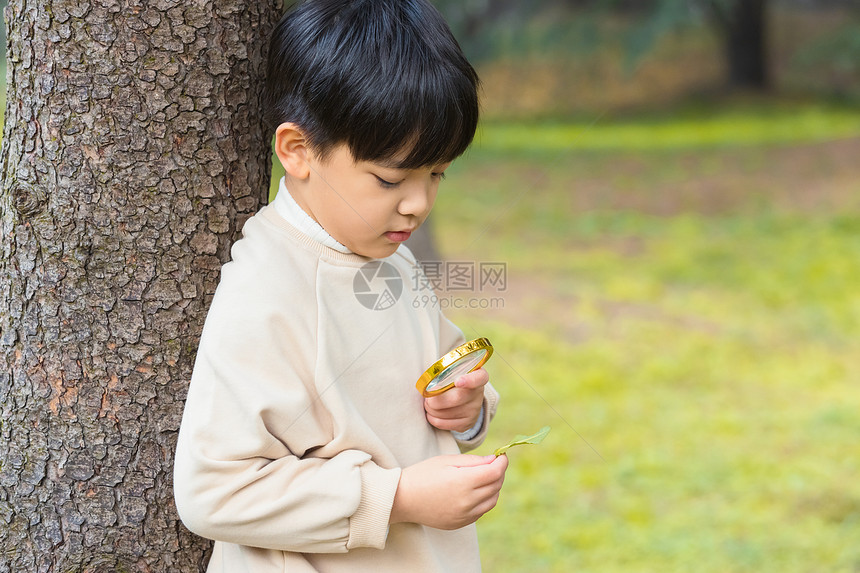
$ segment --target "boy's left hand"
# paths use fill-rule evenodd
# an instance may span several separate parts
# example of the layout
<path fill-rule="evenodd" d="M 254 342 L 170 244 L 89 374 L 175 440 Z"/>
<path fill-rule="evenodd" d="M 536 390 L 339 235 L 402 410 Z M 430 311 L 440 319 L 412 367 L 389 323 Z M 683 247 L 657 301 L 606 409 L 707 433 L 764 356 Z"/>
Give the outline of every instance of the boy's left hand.
<path fill-rule="evenodd" d="M 424 407 L 427 419 L 430 424 L 439 429 L 463 432 L 472 428 L 477 420 L 483 403 L 484 387 L 489 380 L 489 375 L 486 370 L 480 368 L 459 378 L 455 383 L 455 387 L 442 394 L 424 399 Z"/>

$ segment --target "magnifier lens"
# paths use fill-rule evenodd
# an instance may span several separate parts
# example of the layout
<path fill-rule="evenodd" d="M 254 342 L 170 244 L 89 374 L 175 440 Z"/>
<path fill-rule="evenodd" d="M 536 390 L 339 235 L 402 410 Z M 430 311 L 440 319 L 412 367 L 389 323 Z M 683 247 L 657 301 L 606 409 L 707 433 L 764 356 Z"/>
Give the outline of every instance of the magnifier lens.
<path fill-rule="evenodd" d="M 493 353 L 493 348 L 489 340 L 485 338 L 478 338 L 462 344 L 449 352 L 429 367 L 421 376 L 416 383 L 416 388 L 426 397 L 432 397 L 442 393 L 452 388 L 459 377 L 480 367 L 488 360 Z"/>
<path fill-rule="evenodd" d="M 453 383 L 461 376 L 469 372 L 478 365 L 487 353 L 486 349 L 480 349 L 459 359 L 442 371 L 430 381 L 426 388 L 427 391 L 432 391 Z"/>

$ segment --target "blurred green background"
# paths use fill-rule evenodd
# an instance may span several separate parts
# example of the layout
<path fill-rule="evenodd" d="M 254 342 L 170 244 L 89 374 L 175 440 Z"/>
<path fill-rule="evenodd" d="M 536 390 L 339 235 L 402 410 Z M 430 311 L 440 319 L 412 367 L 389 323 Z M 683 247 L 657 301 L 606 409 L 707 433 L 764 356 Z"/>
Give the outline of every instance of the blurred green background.
<path fill-rule="evenodd" d="M 762 83 L 733 79 L 726 46 L 731 36 L 702 2 L 483 2 L 440 2 L 462 32 L 467 27 L 468 8 L 491 13 L 464 42 L 485 81 L 485 121 L 476 146 L 451 168 L 434 211 L 435 232 L 443 257 L 456 261 L 499 261 L 507 263 L 507 290 L 445 293 L 441 297 L 503 298 L 503 308 L 448 311 L 469 337 L 489 336 L 498 351 L 487 367 L 503 399 L 484 452 L 549 423 L 554 429 L 543 444 L 514 449 L 499 506 L 478 522 L 485 570 L 495 572 L 643 571 L 756 572 L 860 571 L 860 160 L 860 13 L 856 2 L 767 2 L 763 9 L 764 75 Z M 732 19 L 743 14 L 742 1 L 718 3 Z"/>
<path fill-rule="evenodd" d="M 493 572 L 644 571 L 860 571 L 860 104 L 860 11 L 853 1 L 776 1 L 438 0 L 484 80 L 484 120 L 473 148 L 453 165 L 439 195 L 433 223 L 439 250 L 448 261 L 504 263 L 506 283 L 439 293 L 446 305 L 492 302 L 493 308 L 447 310 L 469 337 L 489 336 L 497 350 L 487 369 L 504 399 L 483 453 L 549 423 L 554 429 L 542 445 L 514 448 L 500 504 L 478 522 L 485 570 Z M 754 45 L 755 31 L 738 32 L 751 17 L 761 33 L 762 51 L 731 49 L 731 41 Z M 764 73 L 743 75 L 744 59 L 758 61 Z"/>

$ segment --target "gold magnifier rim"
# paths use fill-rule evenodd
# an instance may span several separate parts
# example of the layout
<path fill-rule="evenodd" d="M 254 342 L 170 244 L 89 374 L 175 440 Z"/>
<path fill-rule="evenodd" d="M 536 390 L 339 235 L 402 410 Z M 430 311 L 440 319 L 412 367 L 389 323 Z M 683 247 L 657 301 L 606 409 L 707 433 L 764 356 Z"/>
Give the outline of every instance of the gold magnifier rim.
<path fill-rule="evenodd" d="M 453 387 L 456 381 L 454 380 L 442 387 L 427 391 L 427 387 L 436 376 L 458 360 L 468 355 L 481 350 L 486 350 L 485 354 L 482 358 L 469 372 L 476 370 L 485 364 L 493 353 L 493 346 L 487 338 L 482 337 L 467 342 L 457 347 L 445 355 L 428 368 L 421 376 L 416 383 L 416 388 L 426 397 L 431 397 L 443 393 Z"/>

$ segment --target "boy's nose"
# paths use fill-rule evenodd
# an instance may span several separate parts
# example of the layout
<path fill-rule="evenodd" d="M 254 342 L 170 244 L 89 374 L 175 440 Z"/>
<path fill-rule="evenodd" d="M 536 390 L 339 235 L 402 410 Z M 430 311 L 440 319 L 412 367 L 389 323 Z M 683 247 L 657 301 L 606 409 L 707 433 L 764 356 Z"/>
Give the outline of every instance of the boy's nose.
<path fill-rule="evenodd" d="M 416 184 L 410 187 L 398 206 L 398 210 L 400 214 L 422 217 L 426 215 L 432 207 L 434 199 L 435 191 L 431 185 Z"/>

